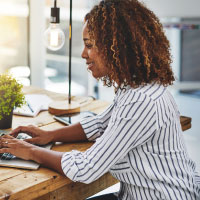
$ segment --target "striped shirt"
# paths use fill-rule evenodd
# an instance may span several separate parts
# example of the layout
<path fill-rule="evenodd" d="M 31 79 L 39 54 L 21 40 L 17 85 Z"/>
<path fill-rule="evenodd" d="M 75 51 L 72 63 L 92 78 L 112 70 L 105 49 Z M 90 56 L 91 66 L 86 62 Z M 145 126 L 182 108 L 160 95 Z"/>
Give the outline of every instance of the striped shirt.
<path fill-rule="evenodd" d="M 86 118 L 80 122 L 89 141 L 96 141 L 87 151 L 83 152 L 78 151 L 66 152 L 63 156 L 61 162 L 63 173 L 72 180 L 87 183 L 91 183 L 109 171 L 114 177 L 120 181 L 120 190 L 118 195 L 118 199 L 123 200 L 159 200 L 163 199 L 168 200 L 189 200 L 200 199 L 200 179 L 195 170 L 195 164 L 188 156 L 184 142 L 181 129 L 179 112 L 173 98 L 165 86 L 153 84 L 134 89 L 128 86 L 125 90 L 118 90 L 112 104 L 102 113 L 94 117 Z"/>

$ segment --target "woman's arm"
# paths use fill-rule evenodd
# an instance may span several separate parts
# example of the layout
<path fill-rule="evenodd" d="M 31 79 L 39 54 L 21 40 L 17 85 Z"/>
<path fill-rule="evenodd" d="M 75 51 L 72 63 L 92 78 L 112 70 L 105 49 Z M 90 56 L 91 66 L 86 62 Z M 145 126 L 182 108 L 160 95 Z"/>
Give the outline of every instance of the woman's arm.
<path fill-rule="evenodd" d="M 83 141 L 87 141 L 87 138 L 81 125 L 79 124 L 81 123 L 77 123 L 66 127 L 64 127 L 51 131 L 49 131 L 49 135 L 50 133 L 52 140 L 50 141 L 55 142 L 70 142 Z"/>
<path fill-rule="evenodd" d="M 30 153 L 31 157 L 30 159 L 36 161 L 36 162 L 41 164 L 46 167 L 54 170 L 63 175 L 65 175 L 62 169 L 61 164 L 61 159 L 64 152 L 58 152 L 51 150 L 45 149 L 41 147 L 38 147 L 30 149 Z"/>
<path fill-rule="evenodd" d="M 46 144 L 50 142 L 57 142 L 55 141 L 62 142 L 68 142 L 85 141 L 87 140 L 86 136 L 84 132 L 80 123 L 78 123 L 73 125 L 63 127 L 58 129 L 49 131 L 43 130 L 37 127 L 31 125 L 29 126 L 20 126 L 12 131 L 10 134 L 11 136 L 16 137 L 20 132 L 26 133 L 32 137 L 32 138 L 24 140 L 26 141 L 33 144 L 37 144 L 42 145 Z"/>
<path fill-rule="evenodd" d="M 117 162 L 125 157 L 131 149 L 133 149 L 148 141 L 155 134 L 157 129 L 156 122 L 156 114 L 154 102 L 148 99 L 145 101 L 132 102 L 118 107 L 117 112 L 113 113 L 112 120 L 110 120 L 108 126 L 102 136 L 96 140 L 96 142 L 89 149 L 84 152 L 77 151 L 67 152 L 62 156 L 61 163 L 63 171 L 67 177 L 76 182 L 90 183 L 96 180 L 101 176 L 111 169 Z M 91 134 L 88 132 L 89 128 L 85 127 L 85 131 L 87 135 Z"/>
<path fill-rule="evenodd" d="M 11 131 L 10 135 L 16 138 L 18 134 L 22 132 L 26 133 L 32 137 L 31 139 L 26 139 L 27 142 L 34 144 L 44 145 L 50 142 L 74 142 L 81 141 L 94 140 L 99 137 L 101 136 L 101 134 L 106 128 L 112 112 L 113 106 L 114 108 L 114 103 L 113 103 L 103 112 L 93 117 L 89 117 L 85 122 L 84 118 L 81 123 L 78 123 L 53 130 L 47 130 L 49 131 L 44 130 L 32 125 L 26 126 L 20 126 L 17 128 Z M 83 129 L 84 129 L 85 125 L 90 126 L 90 130 L 89 131 L 93 134 L 86 135 L 86 134 Z M 85 124 L 89 122 L 91 124 Z"/>
<path fill-rule="evenodd" d="M 61 159 L 64 152 L 58 152 L 46 149 L 44 149 L 40 147 L 41 148 L 30 149 L 30 153 L 31 157 L 30 159 L 35 161 L 39 163 L 48 168 L 53 169 L 63 175 L 64 175 L 61 165 Z M 79 123 L 65 127 L 60 128 L 49 132 L 49 135 L 50 133 L 52 140 L 50 141 L 55 142 L 70 142 L 83 141 L 87 141 L 86 135 L 85 134 L 80 123 Z"/>
<path fill-rule="evenodd" d="M 55 141 L 65 142 L 86 141 L 87 139 L 85 134 L 79 122 L 73 125 L 65 127 L 50 131 L 45 131 L 34 126 L 21 126 L 11 132 L 11 135 L 16 136 L 21 132 L 27 133 L 33 137 L 33 138 L 25 140 L 31 143 L 19 140 L 9 135 L 6 135 L 0 138 L 0 153 L 10 153 L 16 156 L 26 160 L 32 160 L 37 162 L 64 175 L 63 171 L 61 167 L 61 159 L 64 152 L 58 152 L 51 150 L 46 149 L 31 144 L 29 143 L 37 144 L 45 144 L 51 142 L 57 142 Z"/>
<path fill-rule="evenodd" d="M 64 175 L 63 171 L 61 167 L 61 159 L 64 152 L 58 152 L 42 148 L 17 139 L 9 135 L 0 138 L 0 153 L 6 153 L 4 152 L 10 153 L 19 157 L 26 160 L 32 160 L 37 162 L 60 173 Z M 86 141 L 87 139 L 83 130 L 79 122 L 73 125 L 61 128 L 51 131 L 45 131 L 38 128 L 34 126 L 21 126 L 14 130 L 13 129 L 12 136 L 16 135 L 21 132 L 27 133 L 33 137 L 33 138 L 25 140 L 31 143 L 36 143 L 36 144 L 40 143 L 57 142 L 55 141 L 65 142 Z"/>

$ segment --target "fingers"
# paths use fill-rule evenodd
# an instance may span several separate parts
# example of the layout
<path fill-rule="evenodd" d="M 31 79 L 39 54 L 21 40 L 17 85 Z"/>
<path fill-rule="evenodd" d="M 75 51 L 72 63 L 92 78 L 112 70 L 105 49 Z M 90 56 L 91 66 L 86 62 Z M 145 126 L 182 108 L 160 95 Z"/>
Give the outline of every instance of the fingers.
<path fill-rule="evenodd" d="M 38 143 L 37 140 L 39 139 L 35 138 L 31 138 L 23 140 L 25 141 L 32 144 L 37 144 Z"/>
<path fill-rule="evenodd" d="M 3 148 L 7 147 L 7 144 L 9 143 L 1 141 L 0 144 L 0 149 Z"/>
<path fill-rule="evenodd" d="M 17 137 L 18 133 L 20 133 L 23 128 L 24 127 L 20 126 L 19 127 L 15 129 L 10 132 L 10 135 L 14 137 Z"/>
<path fill-rule="evenodd" d="M 0 153 L 11 153 L 12 155 L 12 150 L 9 148 L 1 148 L 0 151 Z"/>
<path fill-rule="evenodd" d="M 14 139 L 15 138 L 9 135 L 5 135 L 1 137 L 0 138 L 0 142 L 5 142 L 10 139 Z"/>
<path fill-rule="evenodd" d="M 0 149 L 5 148 L 10 148 L 10 143 L 7 142 L 9 141 L 1 141 L 0 144 Z"/>
<path fill-rule="evenodd" d="M 15 154 L 17 145 L 13 140 L 5 140 L 7 141 L 2 141 L 0 144 L 1 148 L 0 149 L 0 153 L 8 153 Z"/>
<path fill-rule="evenodd" d="M 10 148 L 14 146 L 12 145 L 14 145 L 20 141 L 20 140 L 13 137 L 9 135 L 4 135 L 4 136 L 0 138 L 0 148 L 9 147 Z"/>
<path fill-rule="evenodd" d="M 6 135 L 2 137 L 1 136 L 0 143 L 0 148 L 9 147 L 10 147 L 10 143 L 11 145 L 14 141 L 13 142 L 13 137 L 9 136 L 10 135 Z"/>
<path fill-rule="evenodd" d="M 2 139 L 4 140 L 5 139 L 14 139 L 14 137 L 10 135 L 5 135 L 0 138 Z"/>
<path fill-rule="evenodd" d="M 26 160 L 29 160 L 31 155 L 30 153 L 30 149 L 33 148 L 33 145 L 26 142 L 22 140 L 17 139 L 9 135 L 7 135 L 0 138 L 0 153 L 9 153 L 16 156 L 20 158 L 22 158 Z"/>
<path fill-rule="evenodd" d="M 10 135 L 14 137 L 18 137 L 16 136 L 20 133 L 26 133 L 31 136 L 33 135 L 33 131 L 36 127 L 32 125 L 28 125 L 30 126 L 20 126 L 10 132 Z"/>

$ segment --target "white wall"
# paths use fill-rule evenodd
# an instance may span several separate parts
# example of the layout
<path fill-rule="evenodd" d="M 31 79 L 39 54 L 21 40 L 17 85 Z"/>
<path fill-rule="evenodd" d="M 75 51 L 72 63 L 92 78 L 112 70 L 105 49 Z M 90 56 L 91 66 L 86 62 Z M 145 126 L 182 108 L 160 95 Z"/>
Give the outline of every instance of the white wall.
<path fill-rule="evenodd" d="M 159 17 L 199 17 L 200 15 L 200 0 L 139 0 L 145 3 L 149 9 L 150 9 Z"/>

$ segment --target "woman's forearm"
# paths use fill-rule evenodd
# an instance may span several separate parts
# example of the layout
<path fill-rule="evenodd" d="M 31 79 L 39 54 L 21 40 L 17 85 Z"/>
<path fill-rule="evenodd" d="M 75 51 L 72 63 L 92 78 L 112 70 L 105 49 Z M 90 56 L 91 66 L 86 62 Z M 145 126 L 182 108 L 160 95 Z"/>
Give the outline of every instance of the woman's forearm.
<path fill-rule="evenodd" d="M 64 152 L 57 152 L 52 150 L 44 149 L 45 148 L 35 146 L 35 147 L 30 149 L 30 160 L 32 160 L 36 161 L 36 162 L 41 164 L 46 167 L 54 170 L 58 172 L 63 175 L 64 175 L 61 165 L 61 159 Z"/>
<path fill-rule="evenodd" d="M 83 129 L 82 130 L 82 126 L 79 124 L 81 123 L 77 123 L 75 124 L 61 128 L 54 130 L 49 132 L 52 138 L 52 142 L 72 142 L 83 141 L 87 141 L 87 139 Z"/>
<path fill-rule="evenodd" d="M 44 166 L 54 170 L 64 175 L 61 165 L 61 160 L 63 153 L 64 152 L 58 152 L 51 150 L 45 149 L 41 147 L 35 146 L 33 145 L 29 150 L 29 159 L 41 164 Z M 85 141 L 87 140 L 86 136 L 84 132 L 80 123 L 78 123 L 73 125 L 64 127 L 54 130 L 48 132 L 48 137 L 50 137 L 50 139 L 49 140 L 53 142 L 68 142 Z"/>
<path fill-rule="evenodd" d="M 61 165 L 61 160 L 63 153 L 64 152 L 58 152 L 33 145 L 32 144 L 27 152 L 27 158 L 43 165 L 60 173 L 64 175 Z M 87 139 L 83 129 L 79 122 L 78 123 L 73 125 L 60 128 L 55 130 L 49 131 L 48 132 L 49 141 L 56 142 L 72 142 L 83 141 L 87 141 Z"/>

